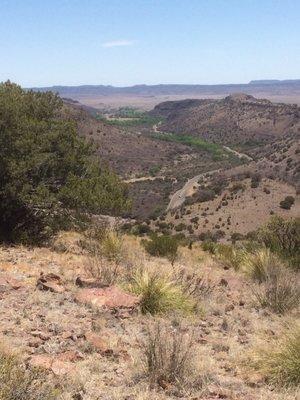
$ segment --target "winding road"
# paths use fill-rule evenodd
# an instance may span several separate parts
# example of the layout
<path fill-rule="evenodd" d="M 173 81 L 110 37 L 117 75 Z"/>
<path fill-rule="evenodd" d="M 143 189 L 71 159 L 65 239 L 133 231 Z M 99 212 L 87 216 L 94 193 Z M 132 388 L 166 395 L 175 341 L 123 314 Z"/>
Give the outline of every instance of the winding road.
<path fill-rule="evenodd" d="M 207 172 L 195 176 L 187 181 L 184 186 L 173 194 L 168 205 L 167 210 L 167 211 L 180 207 L 184 202 L 186 198 L 187 197 L 192 196 L 195 191 L 194 186 L 195 188 L 195 184 L 198 188 L 198 182 L 202 177 L 213 174 L 220 171 L 221 170 L 215 170 Z"/>
<path fill-rule="evenodd" d="M 184 186 L 173 194 L 167 207 L 167 211 L 172 210 L 181 206 L 184 202 L 187 197 L 192 196 L 195 191 L 195 185 L 198 186 L 198 182 L 201 177 L 207 176 L 207 174 L 211 175 L 215 173 L 220 171 L 220 169 L 217 170 L 209 171 L 195 176 L 187 181 Z M 222 146 L 224 150 L 233 154 L 240 159 L 244 158 L 248 161 L 253 161 L 253 158 L 247 155 L 248 154 L 241 153 L 227 146 Z M 160 121 L 158 124 L 154 124 L 152 128 L 155 133 L 165 133 L 158 130 L 158 126 L 162 123 Z"/>

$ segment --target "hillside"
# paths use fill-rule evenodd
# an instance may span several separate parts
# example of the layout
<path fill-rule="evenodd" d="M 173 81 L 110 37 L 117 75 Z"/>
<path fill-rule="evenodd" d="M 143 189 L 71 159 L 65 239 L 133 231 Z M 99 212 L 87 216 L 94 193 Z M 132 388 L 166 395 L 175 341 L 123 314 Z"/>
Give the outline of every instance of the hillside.
<path fill-rule="evenodd" d="M 117 265 L 99 252 L 97 256 L 84 245 L 86 239 L 82 234 L 60 233 L 49 248 L 0 247 L 0 356 L 1 400 L 14 399 L 19 390 L 23 400 L 75 400 L 122 400 L 126 399 L 149 400 L 193 399 L 214 400 L 218 399 L 237 400 L 295 400 L 297 396 L 297 384 L 299 380 L 297 369 L 297 337 L 298 300 L 292 297 L 297 287 L 297 276 L 284 267 L 286 276 L 290 278 L 288 297 L 280 296 L 278 305 L 287 304 L 288 308 L 280 313 L 273 303 L 266 307 L 257 296 L 269 282 L 261 285 L 241 268 L 232 267 L 229 260 L 219 258 L 205 251 L 197 244 L 191 249 L 180 246 L 175 263 L 171 266 L 167 259 L 151 256 L 145 252 L 140 240 L 131 236 L 119 236 L 121 247 L 118 251 L 121 257 Z M 294 362 L 288 370 L 284 368 L 286 362 Z M 27 372 L 38 367 L 31 375 Z M 292 387 L 286 388 L 289 381 Z M 286 352 L 289 348 L 295 351 Z"/>
<path fill-rule="evenodd" d="M 93 142 L 100 157 L 129 184 L 129 193 L 133 200 L 132 217 L 145 218 L 164 211 L 167 206 L 169 195 L 181 185 L 189 177 L 199 172 L 204 172 L 220 168 L 226 168 L 242 163 L 239 159 L 218 146 L 212 148 L 204 146 L 193 146 L 188 143 L 182 143 L 174 141 L 166 141 L 159 137 L 154 130 L 152 123 L 142 123 L 135 125 L 123 125 L 122 120 L 117 119 L 115 124 L 109 124 L 110 121 L 102 118 L 98 119 L 79 104 L 66 101 L 65 106 L 65 114 L 72 120 L 76 122 L 78 134 Z"/>
<path fill-rule="evenodd" d="M 225 173 L 229 180 L 238 180 L 235 176 L 242 174 L 250 176 L 258 174 L 266 181 L 266 187 L 270 187 L 272 195 L 267 196 L 263 189 L 267 190 L 264 185 L 252 190 L 247 179 L 243 195 L 239 201 L 230 201 L 226 209 L 230 215 L 236 213 L 235 209 L 244 210 L 240 216 L 244 220 L 242 225 L 228 224 L 224 237 L 228 239 L 232 233 L 239 232 L 244 234 L 257 227 L 261 221 L 252 218 L 256 211 L 264 215 L 265 221 L 271 212 L 280 211 L 279 203 L 289 194 L 297 198 L 299 179 L 299 133 L 289 132 L 298 130 L 298 109 L 293 106 L 273 104 L 266 100 L 259 100 L 243 95 L 235 95 L 220 101 L 202 100 L 186 100 L 182 102 L 166 102 L 156 107 L 150 114 L 159 120 L 163 116 L 163 122 L 158 124 L 144 123 L 126 124 L 127 120 L 118 117 L 112 125 L 111 120 L 96 118 L 78 103 L 66 102 L 66 109 L 72 119 L 77 121 L 79 134 L 94 142 L 100 157 L 108 163 L 128 184 L 128 190 L 134 204 L 129 215 L 142 221 L 150 217 L 157 217 L 165 212 L 174 193 L 182 188 L 189 179 L 211 171 L 221 171 L 212 173 L 213 181 Z M 194 183 L 186 194 L 179 199 L 179 204 L 182 209 L 171 217 L 167 217 L 168 223 L 173 224 L 171 231 L 176 232 L 177 225 L 184 224 L 183 233 L 197 237 L 207 231 L 215 232 L 220 229 L 218 221 L 218 213 L 206 212 L 201 208 L 215 209 L 226 194 L 226 190 L 209 197 L 204 204 L 197 205 L 197 194 L 198 180 L 194 179 Z M 200 121 L 201 130 L 205 131 L 205 142 L 195 142 L 191 139 L 199 134 L 188 131 L 195 136 L 174 134 L 173 137 L 162 132 L 177 121 L 188 124 L 196 114 L 206 115 L 205 120 Z M 232 148 L 247 152 L 245 156 L 237 156 L 222 148 L 223 144 L 229 144 Z M 234 125 L 234 115 L 238 112 L 242 115 L 239 129 L 229 127 Z M 199 217 L 198 228 L 189 227 L 189 218 Z M 299 210 L 295 204 L 291 212 L 285 211 L 282 215 L 295 215 Z M 187 202 L 196 204 L 190 209 L 183 203 L 187 195 Z M 215 129 L 221 124 L 226 135 Z M 216 148 L 210 147 L 213 141 L 220 141 Z M 267 127 L 271 124 L 274 128 L 270 134 Z M 250 135 L 250 127 L 256 130 Z M 269 119 L 272 110 L 273 120 Z M 152 228 L 157 229 L 156 222 Z M 264 125 L 257 121 L 265 121 Z M 253 199 L 253 204 L 248 199 Z M 273 123 L 275 117 L 275 128 Z"/>
<path fill-rule="evenodd" d="M 300 108 L 295 105 L 276 104 L 264 99 L 257 99 L 250 95 L 242 94 L 235 94 L 220 100 L 190 100 L 160 103 L 149 114 L 165 119 L 159 129 L 162 131 L 196 136 L 215 143 L 229 144 L 235 146 L 243 145 L 249 147 L 268 142 L 287 133 L 300 133 Z"/>
<path fill-rule="evenodd" d="M 240 131 L 237 145 L 198 136 L 163 131 L 168 119 L 174 117 L 174 104 L 161 105 L 168 114 L 163 118 L 130 108 L 101 113 L 70 99 L 62 99 L 51 93 L 35 93 L 8 82 L 0 86 L 1 144 L 0 275 L 0 400 L 241 400 L 297 400 L 300 382 L 299 308 L 300 304 L 299 268 L 300 252 L 299 135 L 288 118 L 288 108 L 243 95 L 214 102 L 206 126 L 215 128 L 214 120 L 228 119 L 228 106 L 243 109 L 248 116 L 248 126 L 256 126 L 257 108 L 262 106 L 260 118 L 268 120 L 268 110 L 274 106 L 283 129 L 266 137 L 266 144 L 248 146 L 242 139 L 247 130 Z M 212 106 L 209 100 L 186 100 L 176 113 Z M 289 117 L 296 119 L 294 110 Z"/>

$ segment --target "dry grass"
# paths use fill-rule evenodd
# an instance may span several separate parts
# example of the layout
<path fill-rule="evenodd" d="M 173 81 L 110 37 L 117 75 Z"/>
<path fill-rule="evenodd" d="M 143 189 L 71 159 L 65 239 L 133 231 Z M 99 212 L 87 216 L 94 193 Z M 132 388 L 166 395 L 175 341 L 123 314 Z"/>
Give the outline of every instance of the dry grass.
<path fill-rule="evenodd" d="M 300 303 L 300 288 L 299 275 L 292 273 L 285 269 L 281 268 L 278 268 L 268 272 L 263 283 L 258 286 L 253 288 L 253 291 L 256 298 L 261 307 L 270 309 L 272 311 L 278 314 L 283 314 L 299 307 Z"/>
<path fill-rule="evenodd" d="M 175 328 L 165 325 L 160 321 L 148 328 L 146 340 L 144 345 L 145 363 L 145 369 L 151 385 L 158 385 L 166 390 L 170 384 L 184 386 L 191 382 L 191 377 L 195 375 L 193 369 L 194 351 L 193 338 L 187 333 L 182 332 L 180 327 Z"/>
<path fill-rule="evenodd" d="M 53 239 L 51 245 L 52 249 L 57 252 L 62 253 L 68 253 L 77 254 L 79 255 L 83 253 L 83 250 L 81 244 L 82 238 L 82 234 L 72 231 L 64 232 L 66 231 L 60 231 Z"/>
<path fill-rule="evenodd" d="M 0 400 L 53 400 L 58 398 L 59 394 L 58 390 L 48 383 L 47 384 L 48 376 L 36 369 L 26 369 L 25 367 L 16 356 L 2 349 L 0 351 Z"/>
<path fill-rule="evenodd" d="M 115 284 L 120 277 L 121 270 L 121 266 L 119 264 L 110 262 L 102 257 L 97 255 L 93 257 L 89 257 L 86 262 L 84 266 L 85 273 L 89 276 L 95 279 L 104 286 L 109 286 Z"/>
<path fill-rule="evenodd" d="M 196 299 L 204 299 L 208 297 L 213 291 L 215 286 L 210 280 L 210 279 L 203 274 L 199 274 L 199 273 L 193 270 L 190 271 L 186 268 L 182 267 L 174 270 L 174 274 L 176 281 L 180 286 L 185 294 Z"/>
<path fill-rule="evenodd" d="M 74 363 L 74 375 L 66 377 L 61 399 L 69 400 L 82 394 L 83 399 L 92 400 L 104 397 L 113 400 L 128 398 L 139 400 L 165 400 L 173 398 L 194 399 L 222 398 L 264 400 L 295 400 L 294 390 L 282 394 L 281 389 L 273 387 L 254 377 L 251 383 L 238 366 L 238 359 L 247 347 L 256 347 L 258 331 L 278 338 L 284 316 L 263 312 L 255 312 L 251 300 L 251 291 L 249 283 L 241 274 L 233 269 L 225 270 L 209 254 L 202 251 L 199 243 L 194 243 L 192 250 L 180 246 L 178 259 L 172 268 L 168 260 L 148 256 L 140 244 L 140 238 L 125 235 L 122 239 L 125 250 L 116 282 L 124 287 L 137 284 L 133 278 L 139 277 L 138 289 L 145 300 L 144 304 L 157 311 L 161 318 L 161 335 L 157 339 L 155 319 L 151 316 L 138 314 L 126 319 L 116 318 L 114 314 L 96 312 L 73 301 L 74 277 L 81 273 L 87 259 L 87 252 L 76 256 L 73 252 L 55 253 L 47 249 L 28 249 L 22 248 L 2 249 L 0 253 L 1 269 L 24 279 L 31 284 L 25 289 L 6 293 L 0 304 L 2 326 L 9 332 L 7 336 L 11 345 L 39 354 L 43 351 L 53 354 L 76 349 L 83 353 L 84 359 Z M 35 290 L 35 278 L 41 271 L 61 273 L 67 289 L 63 295 Z M 114 353 L 109 357 L 96 353 L 81 335 L 90 330 L 104 338 Z M 27 347 L 33 330 L 49 331 L 51 338 L 42 345 L 44 350 Z M 151 344 L 155 344 L 156 354 L 152 359 L 151 365 L 163 365 L 162 369 L 148 367 L 146 352 Z M 193 314 L 198 300 L 206 309 L 205 317 Z M 147 379 L 141 373 L 141 360 L 140 343 L 145 341 L 143 364 Z M 77 340 L 65 340 L 63 334 L 69 331 L 79 334 Z M 158 374 L 159 371 L 169 371 L 182 361 L 184 365 L 183 372 L 177 368 L 172 372 Z M 104 267 L 114 268 L 115 263 L 103 257 Z M 228 287 L 218 284 L 223 278 L 228 281 Z M 252 282 L 262 291 L 266 281 L 260 284 Z M 169 348 L 166 363 L 161 359 Z M 144 332 L 148 323 L 150 332 Z M 147 272 L 146 276 L 141 276 L 143 271 Z M 185 351 L 192 355 L 185 357 Z M 257 377 L 263 374 L 253 372 Z M 38 315 L 46 315 L 41 320 Z M 274 381 L 265 375 L 269 382 Z M 153 341 L 148 340 L 150 333 Z M 176 351 L 172 354 L 173 345 Z M 15 309 L 10 306 L 16 304 Z"/>
<path fill-rule="evenodd" d="M 289 329 L 278 339 L 272 340 L 268 345 L 264 342 L 263 347 L 259 347 L 251 356 L 252 362 L 252 367 L 264 375 L 267 380 L 272 384 L 286 387 L 295 386 L 300 389 L 300 326 L 298 322 L 295 326 Z"/>

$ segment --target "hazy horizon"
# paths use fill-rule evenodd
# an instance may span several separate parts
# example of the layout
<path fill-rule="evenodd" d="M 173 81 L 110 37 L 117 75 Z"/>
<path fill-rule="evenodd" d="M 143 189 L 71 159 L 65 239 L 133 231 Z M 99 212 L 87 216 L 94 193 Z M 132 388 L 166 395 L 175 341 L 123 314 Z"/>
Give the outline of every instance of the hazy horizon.
<path fill-rule="evenodd" d="M 248 82 L 230 83 L 221 83 L 223 82 L 211 84 L 195 83 L 191 83 L 189 84 L 177 82 L 175 83 L 165 83 L 163 82 L 151 84 L 138 83 L 130 85 L 114 85 L 108 84 L 106 85 L 99 83 L 86 84 L 84 83 L 76 85 L 71 85 L 57 84 L 46 86 L 48 85 L 42 86 L 33 86 L 33 88 L 54 87 L 82 87 L 89 86 L 94 87 L 101 86 L 118 88 L 122 88 L 142 86 L 187 86 L 228 86 L 233 85 L 239 86 L 244 85 L 248 85 L 254 82 L 261 83 L 265 81 L 270 81 L 266 84 L 273 82 L 275 83 L 288 82 L 292 82 L 299 81 L 300 83 L 300 78 L 290 78 L 286 79 L 280 79 L 282 80 L 274 79 L 262 79 L 252 80 Z"/>

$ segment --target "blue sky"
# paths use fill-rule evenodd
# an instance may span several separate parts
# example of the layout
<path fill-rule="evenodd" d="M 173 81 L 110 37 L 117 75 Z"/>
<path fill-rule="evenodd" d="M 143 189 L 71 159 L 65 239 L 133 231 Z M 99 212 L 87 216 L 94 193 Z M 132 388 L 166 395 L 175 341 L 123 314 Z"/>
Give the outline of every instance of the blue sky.
<path fill-rule="evenodd" d="M 19 83 L 23 86 L 45 86 L 57 84 L 69 85 L 88 84 L 109 84 L 122 86 L 144 83 L 148 84 L 167 83 L 201 83 L 206 84 L 247 82 L 253 79 L 291 79 L 300 78 L 300 0 L 0 0 L 0 81 L 8 79 Z"/>

